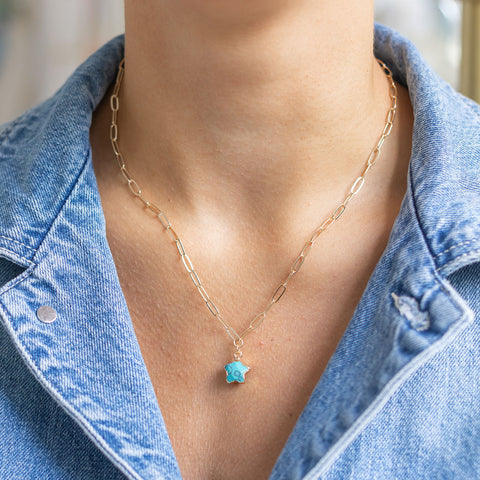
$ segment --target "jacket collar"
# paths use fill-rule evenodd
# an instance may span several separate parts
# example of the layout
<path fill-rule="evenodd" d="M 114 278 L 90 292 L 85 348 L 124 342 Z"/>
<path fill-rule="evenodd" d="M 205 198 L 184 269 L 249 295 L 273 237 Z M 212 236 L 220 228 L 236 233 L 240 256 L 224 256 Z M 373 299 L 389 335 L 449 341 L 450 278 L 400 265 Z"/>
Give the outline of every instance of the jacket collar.
<path fill-rule="evenodd" d="M 131 478 L 180 478 L 180 473 L 135 336 L 106 237 L 104 218 L 90 156 L 89 131 L 92 113 L 114 79 L 123 51 L 123 36 L 111 41 L 82 64 L 53 98 L 23 115 L 0 134 L 0 177 L 9 181 L 0 193 L 0 254 L 27 267 L 23 274 L 0 288 L 0 316 L 17 346 L 37 378 L 115 464 Z M 304 464 L 305 471 L 328 460 L 325 453 L 337 437 L 312 430 L 311 424 L 330 425 L 337 436 L 350 432 L 355 421 L 370 408 L 393 393 L 395 383 L 449 341 L 472 320 L 471 312 L 443 278 L 454 270 L 480 259 L 480 186 L 474 160 L 478 161 L 480 137 L 478 106 L 456 94 L 424 63 L 413 45 L 387 28 L 376 26 L 376 55 L 390 66 L 397 80 L 408 86 L 415 113 L 414 137 L 407 192 L 387 247 L 351 323 L 290 438 L 297 447 L 286 448 L 276 464 L 277 473 L 294 467 L 299 445 L 308 450 L 309 465 Z M 369 380 L 354 406 L 347 390 L 340 388 L 338 380 L 343 375 L 355 375 Z M 40 305 L 51 305 L 58 311 L 58 319 L 52 326 L 39 323 L 34 314 Z M 407 309 L 411 314 L 410 327 L 427 312 L 429 328 L 405 334 Z M 359 351 L 358 332 L 370 332 L 362 348 L 370 349 L 377 362 L 373 365 L 365 365 L 365 351 Z M 392 293 L 399 299 L 414 299 L 414 303 L 401 310 Z M 348 355 L 354 362 L 351 369 L 342 368 Z M 324 393 L 336 391 L 336 399 Z"/>
<path fill-rule="evenodd" d="M 480 216 L 478 209 L 480 205 L 480 106 L 457 93 L 433 71 L 410 42 L 389 29 L 377 25 L 375 51 L 391 68 L 397 80 L 408 87 L 415 116 L 412 151 L 410 166 L 411 194 L 413 199 L 418 222 L 436 267 L 441 274 L 445 276 L 462 267 L 480 259 Z"/>
<path fill-rule="evenodd" d="M 123 53 L 123 35 L 112 40 L 83 63 L 53 97 L 27 112 L 6 126 L 0 133 L 0 178 L 9 180 L 0 191 L 0 221 L 1 229 L 0 244 L 30 259 L 45 237 L 75 185 L 89 158 L 89 130 L 93 112 L 107 91 Z"/>

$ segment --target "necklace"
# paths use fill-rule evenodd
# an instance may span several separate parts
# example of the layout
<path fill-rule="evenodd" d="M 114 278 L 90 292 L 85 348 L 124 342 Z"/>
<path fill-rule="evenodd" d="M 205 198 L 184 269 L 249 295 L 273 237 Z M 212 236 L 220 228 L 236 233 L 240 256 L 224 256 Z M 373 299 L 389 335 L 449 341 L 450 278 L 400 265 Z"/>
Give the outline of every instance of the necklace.
<path fill-rule="evenodd" d="M 251 368 L 241 363 L 242 353 L 241 349 L 248 334 L 260 327 L 269 311 L 283 296 L 291 279 L 301 268 L 312 247 L 322 233 L 341 217 L 353 196 L 358 194 L 364 185 L 366 176 L 377 160 L 385 141 L 392 129 L 397 107 L 397 88 L 390 69 L 381 61 L 377 60 L 390 83 L 389 91 L 391 100 L 391 105 L 386 117 L 384 128 L 375 147 L 370 152 L 361 175 L 354 181 L 347 196 L 333 211 L 314 231 L 310 238 L 304 245 L 291 267 L 288 276 L 277 288 L 263 311 L 255 316 L 248 326 L 240 334 L 223 318 L 218 308 L 206 291 L 188 255 L 180 238 L 174 229 L 165 212 L 145 198 L 138 184 L 132 177 L 126 166 L 124 158 L 119 148 L 119 130 L 117 121 L 119 109 L 119 95 L 121 84 L 124 74 L 124 58 L 119 66 L 113 93 L 110 98 L 112 117 L 110 128 L 110 139 L 114 155 L 131 192 L 142 201 L 145 207 L 156 216 L 175 245 L 183 264 L 193 283 L 211 314 L 218 320 L 232 340 L 234 349 L 233 361 L 224 366 L 227 382 L 245 383 L 245 375 Z"/>

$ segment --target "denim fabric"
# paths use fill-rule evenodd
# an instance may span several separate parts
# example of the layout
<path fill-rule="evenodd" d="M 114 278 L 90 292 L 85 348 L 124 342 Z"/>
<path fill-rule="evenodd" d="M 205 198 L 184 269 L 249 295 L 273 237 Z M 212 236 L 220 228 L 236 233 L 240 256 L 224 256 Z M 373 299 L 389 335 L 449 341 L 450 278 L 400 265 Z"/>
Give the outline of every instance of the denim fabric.
<path fill-rule="evenodd" d="M 0 287 L 4 285 L 4 284 L 20 275 L 26 268 L 15 263 L 8 259 L 4 258 L 0 255 Z"/>
<path fill-rule="evenodd" d="M 105 222 L 91 157 L 89 130 L 92 113 L 114 79 L 123 51 L 123 36 L 113 39 L 81 65 L 55 96 L 0 129 L 0 479 L 181 479 L 180 470 L 135 335 L 106 236 Z M 396 80 L 408 87 L 415 114 L 414 132 L 407 191 L 387 244 L 346 331 L 291 434 L 271 474 L 270 480 L 480 479 L 480 266 L 480 106 L 456 93 L 431 70 L 411 43 L 387 27 L 375 26 L 375 54 L 393 70 Z M 42 323 L 35 312 L 43 304 L 56 308 L 57 321 Z"/>

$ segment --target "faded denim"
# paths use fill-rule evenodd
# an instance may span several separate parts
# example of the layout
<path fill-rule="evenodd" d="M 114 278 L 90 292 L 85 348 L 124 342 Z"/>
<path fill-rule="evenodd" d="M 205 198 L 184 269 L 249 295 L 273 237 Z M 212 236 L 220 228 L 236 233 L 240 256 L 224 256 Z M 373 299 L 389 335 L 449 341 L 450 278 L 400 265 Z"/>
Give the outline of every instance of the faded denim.
<path fill-rule="evenodd" d="M 89 132 L 92 113 L 114 79 L 123 51 L 123 36 L 113 39 L 80 66 L 55 96 L 0 129 L 0 480 L 35 479 L 181 479 L 179 469 L 138 345 L 106 237 L 105 222 L 91 159 Z M 479 479 L 480 471 L 480 106 L 456 93 L 432 71 L 412 44 L 388 28 L 376 25 L 375 54 L 391 68 L 397 81 L 408 87 L 416 116 L 407 190 L 388 243 L 346 331 L 291 434 L 271 474 L 270 480 L 386 480 Z M 40 322 L 35 313 L 42 304 L 55 307 L 59 318 L 51 325 Z"/>

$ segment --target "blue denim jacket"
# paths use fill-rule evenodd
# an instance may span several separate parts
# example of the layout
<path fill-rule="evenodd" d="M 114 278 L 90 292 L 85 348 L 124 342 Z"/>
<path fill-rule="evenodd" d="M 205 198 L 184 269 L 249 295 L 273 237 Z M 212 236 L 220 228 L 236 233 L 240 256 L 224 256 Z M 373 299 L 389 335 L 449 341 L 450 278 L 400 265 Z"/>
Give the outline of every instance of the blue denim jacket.
<path fill-rule="evenodd" d="M 0 141 L 0 479 L 181 479 L 177 461 L 137 342 L 106 237 L 105 222 L 92 164 L 89 134 L 92 113 L 110 86 L 123 53 L 123 36 L 109 42 L 79 67 L 55 96 L 1 128 Z M 391 68 L 397 81 L 408 87 L 415 114 L 413 141 L 406 193 L 387 246 L 372 275 L 348 327 L 282 451 L 271 474 L 270 480 L 479 479 L 480 475 L 480 107 L 456 93 L 433 72 L 412 44 L 390 29 L 376 25 L 375 54 Z M 58 316 L 53 323 L 42 323 L 37 312 L 40 306 L 53 306 Z"/>

